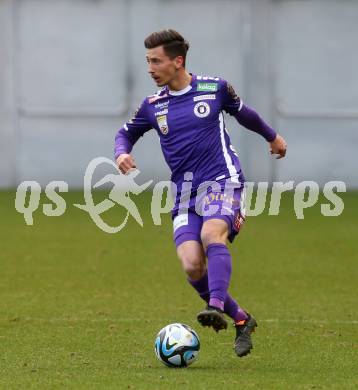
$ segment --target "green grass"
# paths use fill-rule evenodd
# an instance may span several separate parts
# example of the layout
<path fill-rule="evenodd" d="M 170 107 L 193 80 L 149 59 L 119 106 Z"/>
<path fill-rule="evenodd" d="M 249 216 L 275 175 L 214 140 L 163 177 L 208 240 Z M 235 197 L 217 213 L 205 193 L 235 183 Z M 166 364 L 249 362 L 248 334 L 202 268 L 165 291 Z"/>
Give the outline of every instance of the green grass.
<path fill-rule="evenodd" d="M 211 329 L 201 329 L 195 320 L 196 313 L 204 306 L 186 281 L 176 256 L 171 236 L 172 228 L 169 215 L 164 216 L 164 226 L 154 226 L 151 221 L 148 195 L 137 198 L 144 221 L 144 230 L 133 220 L 117 235 L 106 234 L 99 230 L 84 212 L 70 205 L 82 202 L 82 193 L 67 194 L 68 211 L 61 217 L 46 217 L 38 210 L 34 215 L 34 227 L 26 226 L 22 216 L 14 210 L 14 193 L 4 192 L 0 196 L 0 389 L 48 389 L 61 388 L 84 389 L 251 389 L 357 389 L 358 333 L 357 293 L 358 227 L 358 192 L 344 194 L 345 212 L 339 217 L 322 217 L 319 205 L 307 211 L 305 220 L 295 220 L 291 195 L 284 196 L 282 213 L 275 217 L 262 216 L 249 218 L 239 238 L 231 248 L 234 267 L 230 292 L 258 319 L 259 326 L 254 337 L 255 348 L 250 356 L 239 360 L 232 351 L 233 329 L 217 335 Z M 199 361 L 187 369 L 168 369 L 156 360 L 153 348 L 154 338 L 159 329 L 171 322 L 185 322 L 198 331 L 202 344 Z M 121 209 L 117 208 L 107 212 L 107 220 L 115 224 L 121 222 Z"/>

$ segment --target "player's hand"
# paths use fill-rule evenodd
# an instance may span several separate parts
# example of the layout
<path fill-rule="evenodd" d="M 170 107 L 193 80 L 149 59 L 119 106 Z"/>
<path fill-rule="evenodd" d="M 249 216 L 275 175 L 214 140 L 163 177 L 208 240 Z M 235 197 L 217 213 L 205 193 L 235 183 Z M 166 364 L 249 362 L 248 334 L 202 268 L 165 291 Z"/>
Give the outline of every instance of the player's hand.
<path fill-rule="evenodd" d="M 271 154 L 275 154 L 279 155 L 275 158 L 278 159 L 285 157 L 287 149 L 287 144 L 283 137 L 281 137 L 278 133 L 276 137 L 270 144 L 271 150 Z"/>
<path fill-rule="evenodd" d="M 129 154 L 122 154 L 117 158 L 116 162 L 119 169 L 123 174 L 127 174 L 131 169 L 136 169 L 136 165 L 134 160 L 132 156 Z"/>

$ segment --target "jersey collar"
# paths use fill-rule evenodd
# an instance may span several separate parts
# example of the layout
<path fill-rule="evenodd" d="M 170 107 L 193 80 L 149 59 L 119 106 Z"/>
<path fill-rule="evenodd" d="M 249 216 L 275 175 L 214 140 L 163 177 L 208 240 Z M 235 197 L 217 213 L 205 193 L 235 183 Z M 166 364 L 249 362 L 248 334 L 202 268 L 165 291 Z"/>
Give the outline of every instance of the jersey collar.
<path fill-rule="evenodd" d="M 192 77 L 191 83 L 185 88 L 181 90 L 177 91 L 170 90 L 168 87 L 168 91 L 169 95 L 176 96 L 180 96 L 185 94 L 190 91 L 193 87 L 194 83 L 195 75 L 194 75 L 190 73 L 190 74 Z"/>
<path fill-rule="evenodd" d="M 169 89 L 168 88 L 168 93 L 173 96 L 178 96 L 183 95 L 188 92 L 192 89 L 192 85 L 191 87 L 190 83 L 187 87 L 181 90 L 177 91 L 173 91 Z"/>

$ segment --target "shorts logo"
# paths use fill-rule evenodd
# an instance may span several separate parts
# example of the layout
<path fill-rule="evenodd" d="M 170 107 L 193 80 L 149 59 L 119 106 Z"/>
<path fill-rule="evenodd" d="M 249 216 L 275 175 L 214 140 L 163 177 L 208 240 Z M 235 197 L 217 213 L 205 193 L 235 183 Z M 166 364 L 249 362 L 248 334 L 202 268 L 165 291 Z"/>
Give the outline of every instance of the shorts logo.
<path fill-rule="evenodd" d="M 189 225 L 188 224 L 188 214 L 180 214 L 175 217 L 173 223 L 173 228 L 174 232 L 179 228 L 183 226 Z"/>
<path fill-rule="evenodd" d="M 203 91 L 216 92 L 218 88 L 218 84 L 217 83 L 201 82 L 197 84 L 197 91 Z"/>
<path fill-rule="evenodd" d="M 245 221 L 245 218 L 240 211 L 239 211 L 234 220 L 233 226 L 236 231 L 239 232 L 240 230 L 240 229 Z"/>
<path fill-rule="evenodd" d="M 166 115 L 162 115 L 157 117 L 157 121 L 159 129 L 163 135 L 166 135 L 168 132 L 169 131 L 167 121 L 167 117 Z"/>
<path fill-rule="evenodd" d="M 210 113 L 210 107 L 208 103 L 204 102 L 200 101 L 202 102 L 198 102 L 194 107 L 194 112 L 197 117 L 202 118 L 207 117 Z"/>

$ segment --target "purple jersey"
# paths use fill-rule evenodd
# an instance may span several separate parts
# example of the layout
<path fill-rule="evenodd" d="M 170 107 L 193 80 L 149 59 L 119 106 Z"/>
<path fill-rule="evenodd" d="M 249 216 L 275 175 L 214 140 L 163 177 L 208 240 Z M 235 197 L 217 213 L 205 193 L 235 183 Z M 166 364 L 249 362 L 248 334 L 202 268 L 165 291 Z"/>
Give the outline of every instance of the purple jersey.
<path fill-rule="evenodd" d="M 244 178 L 237 153 L 231 143 L 225 125 L 223 111 L 235 117 L 240 124 L 264 136 L 267 141 L 272 141 L 276 135 L 275 131 L 266 125 L 254 111 L 244 105 L 228 82 L 219 78 L 192 75 L 191 83 L 182 91 L 170 91 L 167 86 L 144 100 L 132 119 L 126 123 L 118 132 L 116 137 L 115 152 L 116 159 L 121 153 L 130 153 L 135 142 L 147 131 L 154 128 L 158 133 L 162 150 L 166 161 L 172 173 L 171 180 L 177 185 L 179 189 L 184 180 L 184 173 L 193 172 L 192 192 L 195 192 L 200 184 L 205 181 L 224 181 L 228 179 L 238 183 L 243 182 Z"/>

